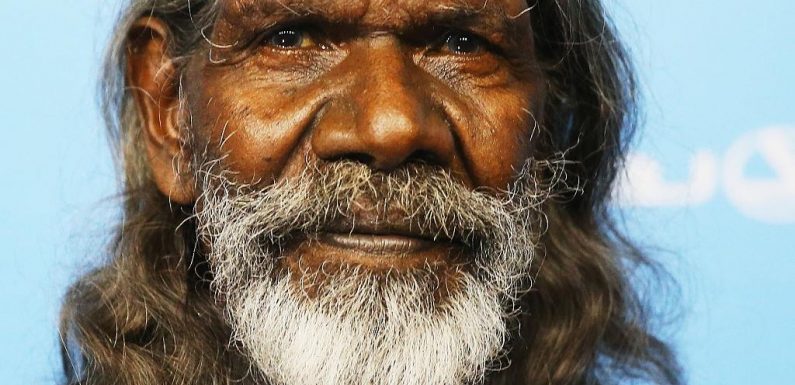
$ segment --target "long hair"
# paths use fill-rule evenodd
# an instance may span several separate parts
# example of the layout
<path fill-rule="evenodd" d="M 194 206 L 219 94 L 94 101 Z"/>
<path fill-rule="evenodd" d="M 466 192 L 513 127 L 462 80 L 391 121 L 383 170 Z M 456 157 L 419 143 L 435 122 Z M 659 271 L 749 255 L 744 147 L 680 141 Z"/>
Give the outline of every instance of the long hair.
<path fill-rule="evenodd" d="M 532 9 L 534 39 L 549 91 L 544 108 L 544 134 L 535 139 L 540 156 L 563 156 L 567 164 L 564 185 L 580 185 L 579 192 L 544 203 L 549 225 L 542 239 L 543 258 L 534 271 L 534 287 L 522 300 L 522 323 L 512 344 L 511 365 L 502 372 L 492 374 L 490 381 L 495 384 L 609 384 L 640 381 L 674 385 L 681 384 L 680 370 L 671 349 L 650 330 L 657 315 L 642 293 L 649 283 L 669 282 L 666 273 L 620 232 L 609 206 L 611 191 L 637 124 L 636 89 L 632 66 L 598 0 L 537 0 Z M 156 189 L 146 160 L 138 111 L 125 81 L 126 45 L 136 19 L 150 14 L 163 20 L 170 30 L 169 52 L 180 72 L 187 57 L 204 49 L 203 31 L 211 26 L 216 11 L 213 0 L 133 0 L 124 9 L 110 46 L 101 85 L 102 101 L 110 137 L 123 177 L 123 211 L 105 263 L 78 280 L 68 292 L 60 319 L 66 384 L 219 384 L 246 383 L 256 375 L 229 337 L 231 332 L 210 290 L 211 274 L 206 261 L 194 251 L 196 231 L 189 220 L 193 207 L 174 206 Z"/>

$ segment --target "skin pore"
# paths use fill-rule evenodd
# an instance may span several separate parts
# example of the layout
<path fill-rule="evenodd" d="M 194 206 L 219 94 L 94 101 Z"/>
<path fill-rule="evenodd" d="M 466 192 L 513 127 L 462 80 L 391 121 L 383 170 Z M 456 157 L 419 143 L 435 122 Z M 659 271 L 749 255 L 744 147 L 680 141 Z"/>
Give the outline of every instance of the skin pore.
<path fill-rule="evenodd" d="M 169 30 L 156 18 L 139 19 L 130 36 L 127 76 L 142 115 L 148 159 L 159 190 L 177 204 L 193 204 L 201 192 L 190 172 L 190 160 L 208 156 L 220 160 L 219 167 L 235 182 L 263 186 L 297 177 L 312 163 L 348 160 L 364 163 L 375 171 L 388 173 L 417 161 L 441 167 L 471 189 L 505 190 L 532 152 L 531 139 L 546 92 L 536 61 L 525 0 L 354 0 L 220 0 L 217 20 L 205 36 L 208 44 L 188 58 L 169 57 Z M 325 262 L 359 265 L 372 270 L 404 269 L 430 264 L 446 270 L 461 262 L 460 249 L 453 239 L 435 239 L 417 231 L 396 213 L 379 209 L 378 202 L 356 201 L 356 223 L 339 223 L 339 229 L 301 242 L 284 260 L 295 270 L 318 268 Z M 176 77 L 175 60 L 187 60 L 182 78 Z"/>

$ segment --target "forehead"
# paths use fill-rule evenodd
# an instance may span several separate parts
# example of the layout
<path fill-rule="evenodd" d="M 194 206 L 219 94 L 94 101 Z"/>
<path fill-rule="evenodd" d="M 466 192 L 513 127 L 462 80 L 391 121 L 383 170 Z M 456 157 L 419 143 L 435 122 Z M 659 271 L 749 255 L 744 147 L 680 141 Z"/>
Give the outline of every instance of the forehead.
<path fill-rule="evenodd" d="M 401 30 L 412 26 L 457 18 L 475 18 L 485 21 L 504 24 L 521 19 L 528 7 L 526 0 L 220 0 L 221 18 L 230 19 L 241 26 L 260 23 L 264 18 L 271 19 L 279 17 L 302 17 L 309 16 L 321 18 L 334 22 L 352 24 L 382 30 Z"/>

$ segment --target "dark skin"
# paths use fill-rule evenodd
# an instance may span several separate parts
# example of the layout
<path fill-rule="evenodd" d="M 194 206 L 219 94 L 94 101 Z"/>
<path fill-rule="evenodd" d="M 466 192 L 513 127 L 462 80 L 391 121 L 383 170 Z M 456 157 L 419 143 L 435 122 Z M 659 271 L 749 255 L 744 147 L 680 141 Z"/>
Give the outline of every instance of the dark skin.
<path fill-rule="evenodd" d="M 411 162 L 420 161 L 441 166 L 470 188 L 505 189 L 532 151 L 530 139 L 545 96 L 544 82 L 537 65 L 526 1 L 514 0 L 222 0 L 218 18 L 204 50 L 190 58 L 182 80 L 186 109 L 178 109 L 178 78 L 168 52 L 169 30 L 156 17 L 137 20 L 138 38 L 129 39 L 128 79 L 143 119 L 148 158 L 157 187 L 175 203 L 192 204 L 200 192 L 187 170 L 192 151 L 210 148 L 237 182 L 265 184 L 299 175 L 311 160 L 334 162 L 345 158 L 361 162 L 386 173 Z M 326 261 L 362 265 L 372 269 L 408 268 L 428 263 L 452 267 L 459 251 L 451 240 L 430 241 L 400 226 L 401 218 L 375 218 L 364 203 L 355 228 L 338 234 L 319 234 L 315 241 L 302 241 L 286 259 L 295 268 L 299 263 L 317 267 Z M 195 148 L 186 148 L 178 122 L 189 113 Z"/>

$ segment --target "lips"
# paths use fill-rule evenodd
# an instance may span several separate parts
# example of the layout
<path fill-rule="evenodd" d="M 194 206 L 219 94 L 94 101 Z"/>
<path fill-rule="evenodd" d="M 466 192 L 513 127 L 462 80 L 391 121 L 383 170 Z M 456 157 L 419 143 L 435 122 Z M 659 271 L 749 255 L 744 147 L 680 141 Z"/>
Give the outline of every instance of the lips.
<path fill-rule="evenodd" d="M 369 211 L 355 213 L 354 220 L 347 218 L 342 218 L 327 225 L 317 236 L 317 240 L 337 248 L 354 250 L 359 252 L 382 257 L 391 255 L 398 256 L 405 256 L 409 254 L 422 253 L 434 248 L 451 246 L 455 241 L 446 237 L 439 231 L 432 231 L 412 223 L 405 216 L 397 215 L 378 216 Z"/>
<path fill-rule="evenodd" d="M 327 233 L 319 237 L 319 240 L 340 248 L 344 248 L 353 249 L 370 254 L 387 255 L 397 255 L 420 252 L 429 249 L 437 244 L 434 242 L 419 238 L 401 235 L 351 233 L 347 234 L 331 233 Z"/>
<path fill-rule="evenodd" d="M 376 210 L 374 205 L 356 204 L 344 215 L 327 222 L 309 234 L 296 238 L 293 245 L 280 261 L 301 277 L 316 271 L 326 275 L 349 266 L 359 266 L 371 272 L 389 272 L 431 268 L 441 276 L 445 275 L 447 270 L 453 266 L 459 268 L 470 259 L 469 247 L 463 240 L 446 236 L 442 228 L 424 223 L 418 223 L 400 210 Z"/>

